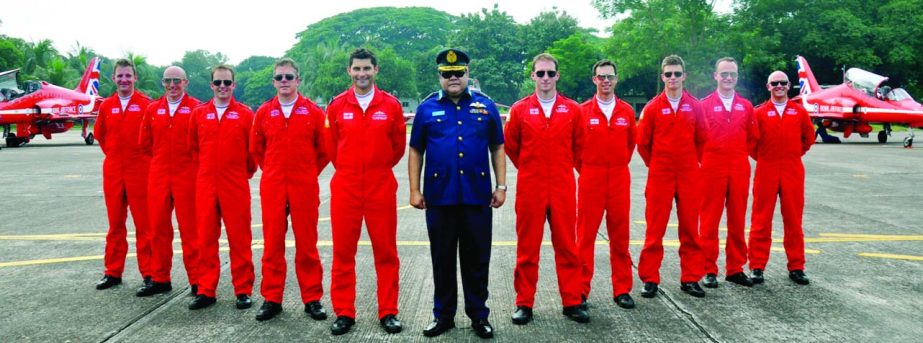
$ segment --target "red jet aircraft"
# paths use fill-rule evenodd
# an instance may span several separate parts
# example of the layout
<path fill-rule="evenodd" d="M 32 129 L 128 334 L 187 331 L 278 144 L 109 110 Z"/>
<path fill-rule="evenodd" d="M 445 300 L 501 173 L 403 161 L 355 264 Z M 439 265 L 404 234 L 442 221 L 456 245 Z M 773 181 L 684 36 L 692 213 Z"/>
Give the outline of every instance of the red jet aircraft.
<path fill-rule="evenodd" d="M 818 84 L 806 60 L 801 56 L 797 56 L 800 93 L 798 97 L 818 126 L 818 134 L 827 142 L 839 143 L 839 138 L 826 135 L 827 129 L 843 133 L 844 138 L 848 138 L 852 133 L 857 133 L 866 138 L 873 129 L 868 123 L 883 123 L 883 130 L 878 132 L 878 142 L 885 143 L 891 132 L 891 124 L 906 124 L 909 129 L 909 136 L 904 139 L 904 147 L 911 148 L 913 141 L 913 128 L 923 126 L 923 105 L 917 102 L 902 88 L 892 89 L 881 84 L 889 78 L 856 68 L 850 68 L 845 75 L 845 83 L 828 88 L 822 89 Z"/>
<path fill-rule="evenodd" d="M 17 147 L 29 142 L 37 134 L 41 134 L 47 139 L 52 139 L 51 134 L 64 132 L 73 127 L 79 120 L 83 125 L 82 135 L 87 145 L 92 145 L 94 141 L 93 134 L 88 132 L 89 120 L 95 119 L 98 106 L 101 101 L 99 93 L 100 58 L 94 57 L 90 62 L 78 86 L 73 90 L 53 85 L 43 81 L 26 84 L 26 90 L 18 89 L 17 76 L 19 69 L 12 70 L 0 73 L 0 124 L 3 128 L 3 135 L 6 139 L 7 147 Z M 11 132 L 11 125 L 16 125 L 16 132 Z"/>

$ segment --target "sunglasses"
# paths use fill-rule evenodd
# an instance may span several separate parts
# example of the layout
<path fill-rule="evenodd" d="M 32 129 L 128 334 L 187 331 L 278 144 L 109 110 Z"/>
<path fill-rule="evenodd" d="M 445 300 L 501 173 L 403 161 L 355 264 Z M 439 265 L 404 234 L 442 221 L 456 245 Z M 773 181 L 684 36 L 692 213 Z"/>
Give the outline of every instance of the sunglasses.
<path fill-rule="evenodd" d="M 719 74 L 722 79 L 725 79 L 730 78 L 735 79 L 738 77 L 738 73 L 736 72 L 721 72 Z"/>
<path fill-rule="evenodd" d="M 453 77 L 460 78 L 464 76 L 466 72 L 463 70 L 459 70 L 457 71 L 441 71 L 440 74 L 443 78 L 448 79 L 452 78 Z"/>
<path fill-rule="evenodd" d="M 605 74 L 603 75 L 595 75 L 595 78 L 600 81 L 604 81 L 608 80 L 610 81 L 615 80 L 616 76 L 617 75 L 611 74 Z"/>
<path fill-rule="evenodd" d="M 669 78 L 675 77 L 678 78 L 682 77 L 684 73 L 682 71 L 678 71 L 672 72 L 664 72 L 663 75 L 664 77 Z"/>
<path fill-rule="evenodd" d="M 539 78 L 544 78 L 546 74 L 547 74 L 549 78 L 552 78 L 556 76 L 557 74 L 557 72 L 552 70 L 547 71 L 543 70 L 538 70 L 540 71 L 535 71 L 535 75 Z"/>
<path fill-rule="evenodd" d="M 772 81 L 768 83 L 773 87 L 784 86 L 786 86 L 790 83 L 787 81 Z"/>
<path fill-rule="evenodd" d="M 179 84 L 185 79 L 177 78 L 166 78 L 162 79 L 163 84 Z"/>
<path fill-rule="evenodd" d="M 273 79 L 276 81 L 281 81 L 284 79 L 288 81 L 291 81 L 295 79 L 295 75 L 290 73 L 285 73 L 287 74 L 278 74 L 273 76 Z"/>
<path fill-rule="evenodd" d="M 222 82 L 225 87 L 229 87 L 234 82 L 231 80 L 214 80 L 212 81 L 213 85 L 214 85 L 218 87 L 222 86 Z"/>

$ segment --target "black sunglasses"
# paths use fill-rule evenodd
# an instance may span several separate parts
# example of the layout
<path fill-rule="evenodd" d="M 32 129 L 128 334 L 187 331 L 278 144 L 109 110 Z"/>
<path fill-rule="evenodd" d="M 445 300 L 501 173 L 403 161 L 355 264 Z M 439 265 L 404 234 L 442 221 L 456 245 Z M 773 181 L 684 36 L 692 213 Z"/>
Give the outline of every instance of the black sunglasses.
<path fill-rule="evenodd" d="M 617 75 L 611 74 L 601 74 L 599 75 L 595 75 L 595 78 L 598 80 L 603 81 L 607 80 L 611 81 L 615 80 L 616 76 Z"/>
<path fill-rule="evenodd" d="M 288 81 L 291 81 L 295 79 L 295 75 L 290 73 L 285 73 L 287 74 L 280 74 L 274 75 L 273 79 L 276 81 L 281 81 L 284 79 Z"/>
<path fill-rule="evenodd" d="M 663 75 L 664 77 L 669 78 L 673 77 L 675 74 L 675 77 L 679 78 L 683 76 L 684 73 L 681 71 L 677 71 L 673 72 L 664 72 Z"/>
<path fill-rule="evenodd" d="M 539 78 L 543 78 L 547 74 L 549 78 L 552 78 L 556 76 L 557 74 L 557 72 L 552 70 L 547 71 L 543 70 L 538 70 L 540 71 L 535 71 L 535 75 Z"/>
<path fill-rule="evenodd" d="M 222 84 L 222 82 L 225 87 L 229 87 L 233 82 L 232 80 L 214 80 L 212 81 L 213 85 L 220 87 Z"/>
<path fill-rule="evenodd" d="M 162 80 L 163 84 L 169 84 L 174 83 L 172 84 L 177 84 L 181 83 L 184 79 L 178 78 L 163 78 Z"/>
<path fill-rule="evenodd" d="M 769 82 L 769 84 L 774 87 L 781 86 L 786 86 L 790 83 L 787 81 L 773 81 Z"/>
<path fill-rule="evenodd" d="M 460 78 L 464 76 L 466 72 L 463 70 L 460 70 L 456 71 L 441 71 L 440 73 L 443 78 L 448 79 L 452 78 L 453 76 L 457 78 Z"/>

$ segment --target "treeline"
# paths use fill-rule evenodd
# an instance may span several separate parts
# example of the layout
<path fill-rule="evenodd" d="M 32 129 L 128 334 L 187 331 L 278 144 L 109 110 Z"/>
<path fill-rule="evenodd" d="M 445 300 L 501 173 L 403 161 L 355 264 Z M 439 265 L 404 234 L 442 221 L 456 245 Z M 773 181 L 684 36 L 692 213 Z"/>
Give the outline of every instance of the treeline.
<path fill-rule="evenodd" d="M 593 0 L 602 16 L 616 18 L 610 36 L 602 39 L 593 30 L 579 27 L 573 15 L 557 10 L 543 12 L 525 24 L 517 24 L 510 15 L 495 7 L 459 16 L 423 7 L 404 8 L 382 7 L 357 10 L 320 20 L 297 34 L 298 42 L 285 53 L 302 65 L 302 93 L 323 103 L 351 84 L 345 72 L 348 53 L 359 45 L 374 49 L 382 70 L 377 79 L 379 86 L 403 98 L 420 98 L 438 88 L 433 56 L 440 50 L 449 46 L 464 49 L 472 56 L 471 77 L 479 80 L 483 91 L 501 103 L 510 104 L 533 89 L 528 66 L 533 55 L 546 51 L 560 58 L 559 91 L 580 101 L 593 95 L 590 66 L 601 57 L 616 61 L 620 78 L 618 95 L 650 98 L 660 92 L 659 63 L 663 56 L 674 53 L 683 56 L 687 63 L 687 87 L 695 96 L 703 96 L 715 88 L 711 76 L 714 60 L 724 56 L 736 57 L 741 64 L 740 92 L 758 102 L 766 98 L 765 77 L 774 69 L 784 70 L 795 79 L 795 55 L 805 55 L 821 85 L 842 82 L 842 67 L 858 67 L 891 77 L 891 82 L 919 96 L 923 91 L 920 80 L 923 55 L 923 0 L 736 0 L 728 13 L 716 11 L 714 0 Z M 77 84 L 89 58 L 97 55 L 92 49 L 78 44 L 71 52 L 57 52 L 49 40 L 30 42 L 0 35 L 0 69 L 22 68 L 22 80 L 39 79 L 71 87 Z M 270 81 L 274 56 L 252 56 L 238 63 L 236 98 L 255 107 L 275 94 Z M 228 60 L 221 52 L 187 51 L 175 64 L 185 68 L 190 80 L 189 93 L 201 99 L 210 99 L 208 68 Z M 163 92 L 158 80 L 165 66 L 149 65 L 142 54 L 128 54 L 139 68 L 139 89 L 156 98 Z M 108 95 L 115 89 L 108 77 L 101 79 L 101 94 Z M 111 72 L 111 59 L 103 56 L 105 77 Z"/>

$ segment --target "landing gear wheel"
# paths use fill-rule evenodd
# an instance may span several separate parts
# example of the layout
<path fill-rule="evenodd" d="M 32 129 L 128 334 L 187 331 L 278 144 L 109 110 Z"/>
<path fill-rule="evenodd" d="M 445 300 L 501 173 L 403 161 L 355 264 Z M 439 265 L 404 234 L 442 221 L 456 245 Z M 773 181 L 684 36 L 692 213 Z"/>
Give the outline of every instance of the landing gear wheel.
<path fill-rule="evenodd" d="M 881 143 L 886 143 L 887 141 L 888 135 L 886 131 L 882 130 L 883 131 L 879 131 L 878 136 L 878 142 Z"/>
<path fill-rule="evenodd" d="M 11 134 L 7 136 L 6 141 L 7 147 L 19 147 L 23 141 L 19 139 L 19 138 L 12 134 Z"/>
<path fill-rule="evenodd" d="M 914 139 L 910 137 L 906 137 L 908 138 L 905 138 L 903 144 L 904 148 L 912 148 L 913 140 Z"/>
<path fill-rule="evenodd" d="M 92 133 L 90 133 L 84 138 L 86 145 L 93 145 L 94 143 L 94 137 Z"/>

